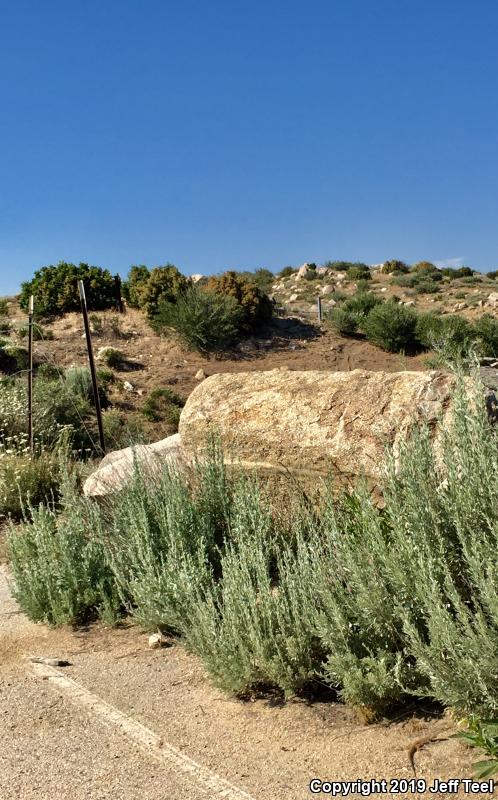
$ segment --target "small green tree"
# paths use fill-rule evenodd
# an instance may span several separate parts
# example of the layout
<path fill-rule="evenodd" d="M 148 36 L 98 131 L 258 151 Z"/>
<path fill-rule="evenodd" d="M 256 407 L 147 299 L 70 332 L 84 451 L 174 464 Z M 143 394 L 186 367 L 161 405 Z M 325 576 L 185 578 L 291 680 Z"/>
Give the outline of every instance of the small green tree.
<path fill-rule="evenodd" d="M 168 264 L 167 265 L 153 268 L 150 273 L 148 279 L 139 285 L 138 292 L 139 306 L 145 312 L 149 319 L 152 319 L 157 312 L 160 305 L 167 302 L 174 303 L 180 294 L 188 288 L 188 281 L 179 271 L 174 265 Z"/>
<path fill-rule="evenodd" d="M 132 266 L 129 272 L 127 281 L 123 283 L 123 294 L 128 303 L 131 307 L 140 308 L 142 304 L 141 296 L 146 285 L 150 277 L 150 272 L 147 266 L 143 265 Z"/>
<path fill-rule="evenodd" d="M 248 333 L 258 326 L 270 320 L 272 315 L 273 307 L 271 302 L 267 295 L 253 283 L 248 282 L 239 274 L 233 271 L 228 271 L 221 275 L 210 278 L 205 286 L 207 291 L 233 298 L 242 310 L 242 327 Z"/>
<path fill-rule="evenodd" d="M 108 270 L 82 263 L 78 265 L 61 261 L 56 266 L 50 265 L 36 271 L 32 280 L 21 284 L 20 307 L 27 311 L 30 295 L 35 295 L 35 311 L 38 316 L 50 316 L 80 309 L 80 300 L 77 285 L 77 280 L 83 280 L 85 287 L 86 296 L 88 307 L 93 310 L 98 310 L 115 306 L 115 287 L 114 278 Z"/>

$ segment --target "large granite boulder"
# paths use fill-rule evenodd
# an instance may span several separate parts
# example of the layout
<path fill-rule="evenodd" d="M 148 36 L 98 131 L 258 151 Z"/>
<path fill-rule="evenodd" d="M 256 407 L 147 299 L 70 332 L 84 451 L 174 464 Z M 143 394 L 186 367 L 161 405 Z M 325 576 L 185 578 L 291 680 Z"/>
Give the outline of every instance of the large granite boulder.
<path fill-rule="evenodd" d="M 451 412 L 451 398 L 455 380 L 451 375 L 437 371 L 418 372 L 406 371 L 396 373 L 372 372 L 358 369 L 350 372 L 301 371 L 280 371 L 217 374 L 209 377 L 194 389 L 181 413 L 179 430 L 185 452 L 202 454 L 210 434 L 219 435 L 228 462 L 259 470 L 289 471 L 311 476 L 338 473 L 345 482 L 363 475 L 375 484 L 378 480 L 386 444 L 396 445 L 407 436 L 414 423 L 427 422 L 436 429 L 439 423 L 444 424 Z"/>
<path fill-rule="evenodd" d="M 173 468 L 177 467 L 183 463 L 183 453 L 179 433 L 171 436 L 152 444 L 129 447 L 109 453 L 103 458 L 98 467 L 86 480 L 83 487 L 83 493 L 87 496 L 96 497 L 103 496 L 117 491 L 129 482 L 133 475 L 136 463 L 153 477 L 160 472 L 165 464 Z"/>

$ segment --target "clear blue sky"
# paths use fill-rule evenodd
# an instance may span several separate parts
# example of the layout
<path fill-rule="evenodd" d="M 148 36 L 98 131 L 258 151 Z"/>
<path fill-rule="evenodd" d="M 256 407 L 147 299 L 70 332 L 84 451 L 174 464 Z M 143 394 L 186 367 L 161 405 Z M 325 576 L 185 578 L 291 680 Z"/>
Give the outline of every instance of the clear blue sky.
<path fill-rule="evenodd" d="M 12 291 L 38 267 L 62 260 L 85 261 L 125 273 L 132 263 L 175 263 L 186 273 L 270 267 L 341 258 L 375 263 L 390 258 L 463 262 L 482 270 L 498 268 L 498 5 L 495 0 L 416 0 L 326 0 L 306 3 L 293 0 L 176 0 L 83 0 L 2 0 L 0 35 L 1 126 L 0 131 L 0 294 Z"/>

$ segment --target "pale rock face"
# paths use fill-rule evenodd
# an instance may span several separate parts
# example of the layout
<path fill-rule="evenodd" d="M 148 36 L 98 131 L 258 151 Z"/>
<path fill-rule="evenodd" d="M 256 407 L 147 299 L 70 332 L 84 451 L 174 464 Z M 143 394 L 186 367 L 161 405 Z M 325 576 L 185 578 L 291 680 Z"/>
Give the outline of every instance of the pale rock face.
<path fill-rule="evenodd" d="M 319 275 L 326 275 L 330 273 L 332 271 L 328 269 L 330 268 L 324 267 L 317 267 L 316 272 Z"/>
<path fill-rule="evenodd" d="M 289 297 L 289 302 L 295 302 L 298 298 L 298 294 L 294 293 Z"/>
<path fill-rule="evenodd" d="M 453 376 L 436 371 L 387 373 L 356 370 L 351 372 L 293 371 L 285 372 L 274 370 L 268 372 L 220 374 L 209 377 L 192 392 L 180 416 L 180 433 L 183 447 L 188 454 L 203 453 L 209 433 L 218 433 L 228 461 L 250 468 L 274 471 L 290 470 L 307 475 L 327 475 L 330 471 L 352 481 L 363 475 L 375 485 L 379 480 L 386 444 L 398 445 L 405 440 L 413 424 L 425 420 L 438 431 L 436 423 L 441 415 L 443 425 L 450 412 Z"/>
<path fill-rule="evenodd" d="M 194 274 L 190 276 L 190 281 L 193 283 L 197 283 L 201 280 L 202 280 L 204 276 L 201 274 Z"/>
<path fill-rule="evenodd" d="M 453 310 L 456 312 L 463 310 L 467 308 L 467 304 L 464 302 L 459 302 L 461 303 L 456 303 Z"/>
<path fill-rule="evenodd" d="M 201 367 L 195 374 L 195 376 L 194 376 L 196 380 L 200 381 L 204 380 L 207 376 L 205 372 Z"/>
<path fill-rule="evenodd" d="M 152 476 L 160 473 L 162 467 L 165 463 L 172 467 L 180 466 L 182 459 L 181 443 L 179 434 L 175 434 L 158 442 L 148 445 L 138 445 L 109 453 L 103 458 L 98 467 L 87 479 L 83 486 L 83 492 L 85 496 L 93 497 L 104 496 L 110 493 L 118 491 L 126 485 L 132 478 L 135 466 L 135 461 Z"/>
<path fill-rule="evenodd" d="M 498 292 L 492 292 L 488 297 L 487 302 L 486 300 L 487 304 L 488 305 L 494 308 L 498 307 Z"/>
<path fill-rule="evenodd" d="M 298 271 L 295 276 L 297 280 L 300 280 L 304 278 L 307 274 L 307 273 L 311 271 L 308 264 L 304 263 L 298 270 Z"/>
<path fill-rule="evenodd" d="M 335 291 L 335 287 L 329 284 L 327 284 L 321 288 L 321 294 L 323 295 L 327 295 L 332 293 Z"/>

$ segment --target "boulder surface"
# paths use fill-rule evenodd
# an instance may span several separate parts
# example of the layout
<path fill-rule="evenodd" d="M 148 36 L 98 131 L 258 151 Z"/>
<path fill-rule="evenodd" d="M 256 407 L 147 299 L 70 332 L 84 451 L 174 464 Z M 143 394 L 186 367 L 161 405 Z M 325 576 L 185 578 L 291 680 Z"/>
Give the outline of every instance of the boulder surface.
<path fill-rule="evenodd" d="M 290 371 L 275 370 L 263 372 L 217 374 L 209 377 L 194 389 L 181 413 L 179 429 L 183 447 L 187 453 L 201 456 L 211 433 L 219 436 L 227 461 L 249 468 L 268 470 L 287 470 L 304 474 L 340 474 L 346 481 L 362 475 L 378 483 L 386 443 L 395 446 L 406 438 L 413 424 L 426 422 L 437 430 L 438 423 L 444 424 L 451 412 L 451 397 L 455 379 L 451 375 L 436 371 L 419 372 L 405 371 L 396 373 L 372 372 L 358 369 L 350 372 Z"/>

